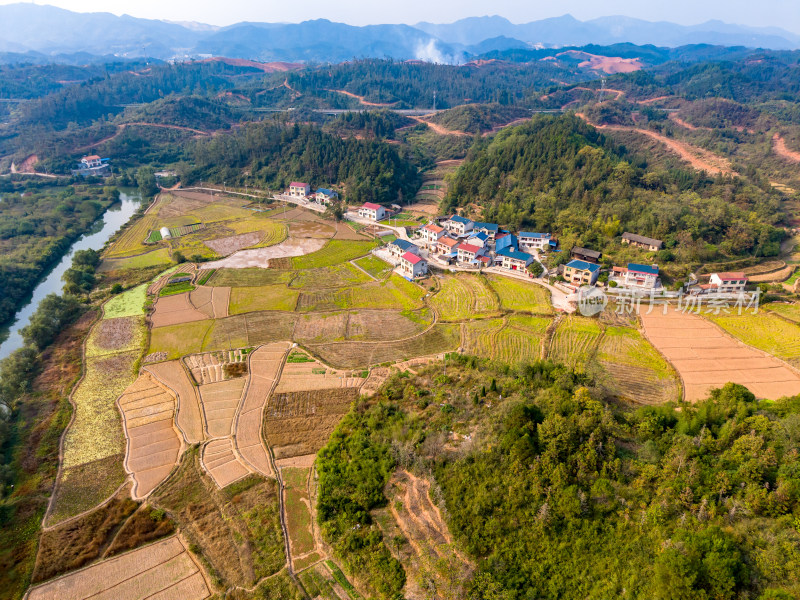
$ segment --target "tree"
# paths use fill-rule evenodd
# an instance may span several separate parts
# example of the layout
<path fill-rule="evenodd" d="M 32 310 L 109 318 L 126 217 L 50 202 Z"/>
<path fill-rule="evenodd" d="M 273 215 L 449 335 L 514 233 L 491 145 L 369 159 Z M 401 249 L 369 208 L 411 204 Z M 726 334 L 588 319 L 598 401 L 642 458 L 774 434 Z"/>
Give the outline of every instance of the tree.
<path fill-rule="evenodd" d="M 139 167 L 136 178 L 137 185 L 141 193 L 144 197 L 153 197 L 158 191 L 158 187 L 153 168 L 148 166 Z"/>

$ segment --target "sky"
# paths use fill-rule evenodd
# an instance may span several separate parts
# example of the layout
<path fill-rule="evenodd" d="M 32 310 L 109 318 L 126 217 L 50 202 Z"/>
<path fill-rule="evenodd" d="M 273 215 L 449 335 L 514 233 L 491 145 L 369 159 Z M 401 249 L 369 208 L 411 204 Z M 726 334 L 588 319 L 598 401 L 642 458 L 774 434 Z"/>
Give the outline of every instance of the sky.
<path fill-rule="evenodd" d="M 36 4 L 50 4 L 78 12 L 111 12 L 118 15 L 127 14 L 137 17 L 208 23 L 215 25 L 228 25 L 239 21 L 292 22 L 321 18 L 357 25 L 384 23 L 415 23 L 421 21 L 447 23 L 466 17 L 498 13 L 516 24 L 569 13 L 582 20 L 611 15 L 622 15 L 654 21 L 663 20 L 687 25 L 696 24 L 712 19 L 749 26 L 777 26 L 800 34 L 800 0 L 580 0 L 406 0 L 391 2 L 384 0 L 244 0 L 168 0 L 36 0 Z M 10 4 L 16 0 L 0 0 L 0 4 Z"/>

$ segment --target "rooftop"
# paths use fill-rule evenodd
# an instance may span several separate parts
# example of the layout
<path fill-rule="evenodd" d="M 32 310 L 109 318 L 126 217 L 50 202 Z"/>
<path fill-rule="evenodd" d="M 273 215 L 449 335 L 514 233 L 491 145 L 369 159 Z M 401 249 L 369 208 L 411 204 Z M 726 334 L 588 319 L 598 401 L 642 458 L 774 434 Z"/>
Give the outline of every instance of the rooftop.
<path fill-rule="evenodd" d="M 318 188 L 315 192 L 320 193 L 329 196 L 334 195 L 338 194 L 337 193 L 331 190 L 324 188 Z"/>
<path fill-rule="evenodd" d="M 443 244 L 450 248 L 452 248 L 460 243 L 456 240 L 447 236 L 441 237 L 438 243 Z"/>
<path fill-rule="evenodd" d="M 92 161 L 100 160 L 100 156 L 96 155 L 90 155 L 92 156 L 86 156 L 81 160 Z"/>
<path fill-rule="evenodd" d="M 444 229 L 438 225 L 433 223 L 430 223 L 425 226 L 422 228 L 435 233 L 439 233 L 443 231 Z"/>
<path fill-rule="evenodd" d="M 377 210 L 383 207 L 375 203 L 367 202 L 362 205 L 362 208 L 365 208 L 371 210 Z"/>
<path fill-rule="evenodd" d="M 476 229 L 484 229 L 490 231 L 499 231 L 499 226 L 493 223 L 475 222 L 473 227 Z"/>
<path fill-rule="evenodd" d="M 663 242 L 657 239 L 639 235 L 633 233 L 625 232 L 621 238 L 638 243 L 660 246 Z"/>
<path fill-rule="evenodd" d="M 290 187 L 307 187 L 310 185 L 309 184 L 302 182 L 291 182 L 290 185 Z"/>
<path fill-rule="evenodd" d="M 407 250 L 412 247 L 416 246 L 412 243 L 406 240 L 401 239 L 397 239 L 391 243 L 395 246 L 403 250 Z"/>
<path fill-rule="evenodd" d="M 473 253 L 473 254 L 481 250 L 481 247 L 466 243 L 461 243 L 457 248 L 457 249 L 462 250 L 466 252 Z"/>
<path fill-rule="evenodd" d="M 599 258 L 601 256 L 601 252 L 581 247 L 576 246 L 572 248 L 571 252 L 574 253 L 595 258 Z"/>
<path fill-rule="evenodd" d="M 454 215 L 448 220 L 458 223 L 468 224 L 469 223 L 473 223 L 472 221 L 464 217 L 462 217 L 458 215 Z"/>
<path fill-rule="evenodd" d="M 527 232 L 521 231 L 518 235 L 519 237 L 534 238 L 538 239 L 543 238 L 549 238 L 551 234 L 547 233 Z"/>
<path fill-rule="evenodd" d="M 628 271 L 654 275 L 658 275 L 659 271 L 658 266 L 652 265 L 644 265 L 636 263 L 628 263 Z"/>
<path fill-rule="evenodd" d="M 410 252 L 405 252 L 401 258 L 413 264 L 417 264 L 424 260 L 423 258 L 414 254 Z"/>
<path fill-rule="evenodd" d="M 719 278 L 724 281 L 737 280 L 748 279 L 744 272 L 724 272 L 722 273 L 715 273 Z"/>
<path fill-rule="evenodd" d="M 593 273 L 600 270 L 600 266 L 596 264 L 577 259 L 571 261 L 565 266 L 580 270 L 585 271 L 587 270 Z"/>
<path fill-rule="evenodd" d="M 497 252 L 497 254 L 503 256 L 508 257 L 513 259 L 527 262 L 528 260 L 532 258 L 530 254 L 522 252 L 504 249 Z"/>

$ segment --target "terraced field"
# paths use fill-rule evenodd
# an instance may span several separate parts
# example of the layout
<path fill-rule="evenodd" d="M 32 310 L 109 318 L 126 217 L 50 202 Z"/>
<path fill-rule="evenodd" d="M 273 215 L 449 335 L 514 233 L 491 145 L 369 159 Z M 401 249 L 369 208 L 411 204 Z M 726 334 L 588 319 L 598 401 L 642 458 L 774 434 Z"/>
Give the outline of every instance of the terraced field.
<path fill-rule="evenodd" d="M 377 242 L 369 241 L 360 241 L 338 240 L 334 239 L 329 241 L 322 249 L 307 255 L 292 258 L 292 267 L 297 270 L 326 267 L 347 262 L 354 259 L 367 254 L 375 247 L 377 246 Z"/>
<path fill-rule="evenodd" d="M 495 275 L 489 275 L 487 280 L 499 297 L 502 309 L 547 315 L 552 314 L 553 310 L 549 298 L 549 292 L 542 286 L 532 283 Z"/>
<path fill-rule="evenodd" d="M 787 361 L 796 366 L 800 366 L 800 325 L 796 325 L 766 311 L 759 311 L 758 314 L 744 314 L 740 316 L 709 315 L 708 318 L 734 336 L 747 344 Z"/>
<path fill-rule="evenodd" d="M 442 320 L 458 321 L 477 316 L 483 316 L 495 314 L 499 311 L 499 306 L 496 298 L 492 290 L 485 282 L 484 277 L 471 274 L 460 274 L 458 275 L 448 275 L 441 278 L 441 289 L 432 297 L 432 303 L 436 308 Z"/>
<path fill-rule="evenodd" d="M 597 320 L 576 316 L 566 316 L 558 325 L 548 350 L 548 359 L 563 363 L 579 370 L 583 370 L 594 355 L 602 334 L 602 330 Z"/>

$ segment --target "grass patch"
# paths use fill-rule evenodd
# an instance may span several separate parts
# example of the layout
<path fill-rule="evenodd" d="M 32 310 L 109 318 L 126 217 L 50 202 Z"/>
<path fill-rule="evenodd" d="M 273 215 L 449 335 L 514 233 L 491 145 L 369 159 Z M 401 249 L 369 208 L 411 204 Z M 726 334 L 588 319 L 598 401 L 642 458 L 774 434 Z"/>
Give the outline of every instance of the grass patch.
<path fill-rule="evenodd" d="M 484 316 L 497 313 L 499 309 L 498 303 L 492 290 L 486 284 L 482 277 L 470 274 L 460 274 L 453 276 L 445 276 L 441 278 L 441 290 L 432 297 L 432 303 L 437 309 L 441 318 L 445 320 L 463 320 L 478 316 Z"/>
<path fill-rule="evenodd" d="M 293 268 L 298 269 L 307 269 L 325 267 L 341 264 L 365 255 L 378 245 L 375 241 L 361 241 L 339 240 L 334 240 L 329 241 L 323 248 L 317 251 L 303 256 L 293 257 L 292 262 Z"/>
<path fill-rule="evenodd" d="M 342 587 L 345 590 L 352 600 L 363 600 L 363 598 L 349 581 L 339 567 L 331 560 L 326 560 L 325 563 L 330 570 L 334 578 Z"/>
<path fill-rule="evenodd" d="M 56 524 L 95 507 L 111 496 L 118 487 L 124 482 L 127 475 L 123 466 L 124 454 L 120 453 L 108 456 L 76 466 L 63 469 L 60 475 L 54 501 L 53 508 L 48 520 L 48 525 Z"/>
<path fill-rule="evenodd" d="M 205 338 L 214 323 L 213 319 L 154 328 L 151 330 L 150 345 L 148 353 L 165 352 L 170 360 L 189 354 L 202 352 Z M 248 344 L 240 344 L 243 346 Z"/>
<path fill-rule="evenodd" d="M 146 292 L 148 285 L 145 283 L 130 289 L 113 297 L 106 302 L 103 307 L 103 318 L 106 319 L 144 315 L 144 306 L 146 298 Z"/>
<path fill-rule="evenodd" d="M 759 314 L 746 314 L 733 316 L 719 315 L 707 315 L 709 319 L 717 324 L 730 334 L 748 344 L 784 360 L 800 360 L 800 327 L 766 311 L 759 311 Z"/>
<path fill-rule="evenodd" d="M 356 260 L 353 262 L 376 279 L 381 279 L 392 270 L 393 267 L 388 263 L 384 261 L 372 254 L 370 255 Z"/>
<path fill-rule="evenodd" d="M 239 314 L 256 311 L 267 310 L 294 311 L 300 292 L 288 288 L 282 284 L 275 285 L 232 288 L 229 309 L 230 314 Z"/>
<path fill-rule="evenodd" d="M 182 281 L 184 282 L 169 283 L 162 288 L 159 293 L 159 296 L 169 296 L 191 291 L 195 289 L 195 286 L 189 281 Z"/>
<path fill-rule="evenodd" d="M 290 271 L 284 271 L 272 269 L 253 268 L 233 269 L 220 268 L 216 270 L 213 274 L 207 281 L 209 285 L 223 287 L 255 287 L 282 284 L 287 284 L 292 281 L 294 274 Z"/>
<path fill-rule="evenodd" d="M 502 308 L 508 310 L 528 312 L 536 314 L 552 314 L 553 310 L 549 298 L 549 293 L 547 289 L 534 283 L 529 283 L 506 277 L 492 275 L 488 277 L 488 282 L 497 294 Z"/>
<path fill-rule="evenodd" d="M 149 252 L 122 259 L 116 259 L 112 258 L 107 261 L 111 270 L 141 269 L 161 265 L 165 265 L 172 262 L 168 248 L 160 248 Z"/>
<path fill-rule="evenodd" d="M 309 472 L 309 468 L 284 467 L 281 472 L 285 487 L 285 505 L 287 526 L 293 555 L 302 555 L 314 550 L 315 545 L 312 532 L 310 505 L 306 484 Z"/>
<path fill-rule="evenodd" d="M 315 362 L 315 360 L 302 352 L 294 351 L 287 357 L 287 363 L 306 363 Z"/>

